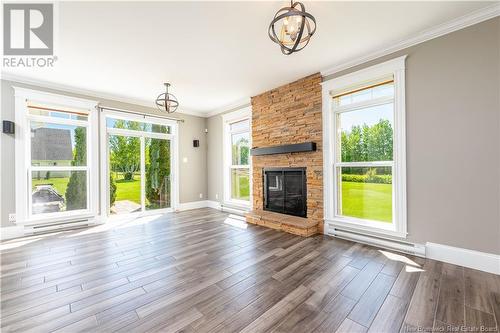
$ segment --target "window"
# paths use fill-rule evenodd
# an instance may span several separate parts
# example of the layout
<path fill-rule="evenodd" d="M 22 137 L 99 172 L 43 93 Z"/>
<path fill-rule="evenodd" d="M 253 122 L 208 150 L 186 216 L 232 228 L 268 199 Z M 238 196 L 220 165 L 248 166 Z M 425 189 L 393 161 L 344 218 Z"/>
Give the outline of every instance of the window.
<path fill-rule="evenodd" d="M 250 124 L 250 114 L 249 109 L 244 109 L 223 116 L 224 126 L 224 202 L 231 204 L 245 206 L 250 206 L 251 179 L 250 172 L 250 149 L 251 145 Z"/>
<path fill-rule="evenodd" d="M 328 200 L 326 207 L 326 219 L 335 226 L 342 225 L 357 229 L 402 237 L 406 237 L 406 211 L 404 133 L 404 57 L 328 81 L 324 85 L 323 92 L 327 108 L 325 117 L 330 126 L 325 136 L 325 141 L 330 148 L 325 163 L 325 188 Z"/>
<path fill-rule="evenodd" d="M 355 92 L 333 96 L 333 107 L 337 136 L 335 140 L 337 155 L 334 161 L 335 173 L 337 177 L 336 187 L 337 196 L 336 215 L 338 216 L 392 223 L 392 190 L 394 106 L 393 99 L 393 82 L 391 81 Z M 382 97 L 375 92 L 384 91 Z"/>
<path fill-rule="evenodd" d="M 177 188 L 174 181 L 176 154 L 177 149 L 176 144 L 177 123 L 175 121 L 159 118 L 126 114 L 104 109 L 102 116 L 102 121 L 105 127 L 102 162 L 102 172 L 106 177 L 108 184 L 101 191 L 106 194 L 102 203 L 106 210 L 102 212 L 102 216 L 127 214 L 146 215 L 150 213 L 155 213 L 171 211 L 177 206 Z"/>
<path fill-rule="evenodd" d="M 26 224 L 50 222 L 62 219 L 78 218 L 96 215 L 97 204 L 96 149 L 95 125 L 96 117 L 95 102 L 18 88 L 16 88 L 16 122 L 20 125 L 16 135 L 16 223 Z"/>

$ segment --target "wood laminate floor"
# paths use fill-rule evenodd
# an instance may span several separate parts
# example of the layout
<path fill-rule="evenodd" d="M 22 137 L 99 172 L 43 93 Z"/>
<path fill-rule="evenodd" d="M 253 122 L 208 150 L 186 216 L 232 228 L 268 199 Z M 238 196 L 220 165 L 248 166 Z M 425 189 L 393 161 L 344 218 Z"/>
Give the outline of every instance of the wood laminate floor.
<path fill-rule="evenodd" d="M 399 254 L 347 241 L 324 236 L 304 238 L 249 224 L 246 229 L 226 224 L 227 214 L 208 208 L 135 220 L 111 229 L 109 225 L 1 242 L 1 332 L 154 332 L 396 332 L 449 331 L 466 328 L 480 332 L 497 331 L 500 318 L 500 277 L 494 275 L 439 262 Z"/>

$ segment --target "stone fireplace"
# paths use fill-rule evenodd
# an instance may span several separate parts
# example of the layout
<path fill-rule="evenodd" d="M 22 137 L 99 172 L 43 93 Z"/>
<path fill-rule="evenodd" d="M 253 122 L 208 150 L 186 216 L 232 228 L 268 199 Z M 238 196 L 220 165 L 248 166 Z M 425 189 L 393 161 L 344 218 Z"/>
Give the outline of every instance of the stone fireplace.
<path fill-rule="evenodd" d="M 246 217 L 248 222 L 304 236 L 309 236 L 323 231 L 323 179 L 322 116 L 321 75 L 317 73 L 294 82 L 274 89 L 252 98 L 252 150 L 265 153 L 252 155 L 252 184 L 253 209 Z M 301 183 L 300 190 L 296 187 L 296 182 L 288 188 L 288 192 L 282 193 L 287 177 L 296 181 L 300 174 Z M 286 176 L 284 170 L 295 170 L 296 172 Z M 270 195 L 267 185 L 274 188 Z M 314 149 L 299 149 L 302 147 L 314 147 Z M 282 146 L 292 147 L 286 151 Z M 282 182 L 280 191 L 280 176 Z M 304 209 L 298 209 L 302 204 Z M 296 213 L 290 214 L 289 210 Z"/>

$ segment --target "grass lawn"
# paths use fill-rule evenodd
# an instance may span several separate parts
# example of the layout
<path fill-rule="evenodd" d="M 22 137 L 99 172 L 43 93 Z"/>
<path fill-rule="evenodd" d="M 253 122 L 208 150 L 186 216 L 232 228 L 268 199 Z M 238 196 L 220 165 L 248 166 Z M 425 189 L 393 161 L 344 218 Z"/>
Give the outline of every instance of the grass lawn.
<path fill-rule="evenodd" d="M 127 181 L 122 179 L 116 180 L 117 189 L 117 193 L 116 200 L 128 200 L 141 204 L 140 196 L 141 190 L 141 185 L 140 176 L 136 175 L 132 181 Z M 35 179 L 32 180 L 32 187 L 34 190 L 35 185 L 44 184 L 51 184 L 55 189 L 61 196 L 65 197 L 66 190 L 69 180 L 68 176 L 61 178 L 55 178 L 43 179 L 43 178 L 39 180 Z"/>
<path fill-rule="evenodd" d="M 127 180 L 119 179 L 115 181 L 117 186 L 116 195 L 116 201 L 124 200 L 128 200 L 136 203 L 141 204 L 141 180 L 140 176 L 135 175 L 133 180 L 129 181 Z"/>
<path fill-rule="evenodd" d="M 128 181 L 121 179 L 116 181 L 117 188 L 117 192 L 116 201 L 123 200 L 129 200 L 141 204 L 141 185 L 140 176 L 136 175 L 132 181 Z M 33 179 L 32 182 L 32 187 L 34 190 L 35 185 L 44 184 L 51 184 L 55 189 L 61 196 L 65 197 L 66 190 L 69 180 L 67 176 L 62 178 L 58 178 L 40 179 L 41 180 Z"/>
<path fill-rule="evenodd" d="M 359 182 L 342 182 L 342 215 L 387 222 L 392 222 L 392 185 L 388 184 L 361 183 Z M 141 204 L 141 180 L 139 175 L 136 175 L 132 181 L 128 181 L 121 179 L 116 180 L 117 190 L 116 201 L 124 200 L 128 200 Z M 65 178 L 53 178 L 36 180 L 32 179 L 33 188 L 38 184 L 52 184 L 58 193 L 64 197 L 69 179 Z M 233 177 L 238 179 L 239 185 L 239 194 L 234 183 L 232 194 L 236 195 L 237 199 L 244 200 L 249 200 L 249 179 L 246 177 Z"/>
<path fill-rule="evenodd" d="M 342 215 L 366 219 L 388 222 L 392 222 L 392 184 L 386 184 L 365 183 L 355 182 L 348 182 L 342 181 Z"/>
<path fill-rule="evenodd" d="M 65 194 L 67 186 L 69 181 L 69 177 L 63 177 L 61 178 L 54 178 L 44 179 L 44 178 L 37 180 L 39 179 L 32 179 L 32 189 L 34 189 L 35 185 L 44 184 L 52 184 L 52 185 L 58 193 L 60 195 L 65 198 Z"/>
<path fill-rule="evenodd" d="M 249 182 L 249 177 L 247 176 L 237 176 L 233 174 L 232 179 L 232 196 L 234 199 L 241 200 L 249 200 L 250 195 Z M 238 186 L 235 185 L 240 185 Z"/>

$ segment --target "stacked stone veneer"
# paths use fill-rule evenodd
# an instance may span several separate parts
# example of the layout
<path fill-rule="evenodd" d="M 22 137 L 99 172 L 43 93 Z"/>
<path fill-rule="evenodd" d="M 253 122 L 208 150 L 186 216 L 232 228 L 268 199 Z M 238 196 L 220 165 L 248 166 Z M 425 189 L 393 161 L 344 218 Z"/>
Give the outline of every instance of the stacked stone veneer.
<path fill-rule="evenodd" d="M 322 114 L 321 75 L 317 73 L 286 85 L 282 86 L 259 95 L 252 98 L 252 146 L 256 148 L 287 144 L 307 142 L 316 142 L 317 150 L 313 152 L 306 152 L 256 156 L 252 156 L 253 194 L 253 210 L 263 210 L 263 198 L 262 169 L 266 167 L 307 167 L 307 225 L 318 224 L 318 232 L 323 232 L 323 159 L 322 130 Z"/>

